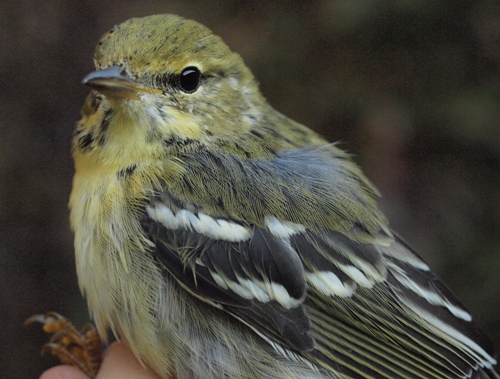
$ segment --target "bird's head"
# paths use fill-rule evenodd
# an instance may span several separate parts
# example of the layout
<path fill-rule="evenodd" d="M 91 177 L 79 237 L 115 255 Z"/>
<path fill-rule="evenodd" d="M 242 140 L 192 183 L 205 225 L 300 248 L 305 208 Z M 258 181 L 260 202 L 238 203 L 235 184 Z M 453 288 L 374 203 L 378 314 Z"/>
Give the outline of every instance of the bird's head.
<path fill-rule="evenodd" d="M 96 146 L 101 160 L 123 160 L 126 153 L 136 160 L 157 159 L 160 154 L 177 154 L 179 150 L 209 148 L 243 156 L 263 157 L 272 155 L 277 150 L 320 141 L 314 133 L 280 114 L 271 107 L 260 93 L 257 82 L 239 55 L 231 51 L 221 38 L 199 23 L 173 15 L 156 15 L 142 18 L 133 18 L 115 27 L 103 35 L 97 46 L 94 59 L 96 70 L 85 77 L 83 82 L 94 89 L 83 109 L 83 119 L 75 132 L 74 146 L 75 152 L 90 152 Z M 111 148 L 106 151 L 106 142 L 110 141 Z"/>

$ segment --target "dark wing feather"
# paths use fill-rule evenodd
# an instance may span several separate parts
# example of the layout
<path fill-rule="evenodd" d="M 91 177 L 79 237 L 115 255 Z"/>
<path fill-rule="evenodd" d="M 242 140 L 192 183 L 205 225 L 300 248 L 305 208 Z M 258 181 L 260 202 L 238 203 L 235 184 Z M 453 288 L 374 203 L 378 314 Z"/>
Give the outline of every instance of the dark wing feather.
<path fill-rule="evenodd" d="M 309 333 L 311 325 L 302 303 L 306 295 L 306 285 L 301 262 L 294 250 L 282 240 L 259 228 L 253 228 L 252 239 L 240 242 L 231 242 L 212 239 L 194 231 L 168 229 L 160 223 L 146 217 L 142 223 L 146 233 L 155 244 L 154 255 L 164 266 L 167 271 L 176 278 L 184 288 L 197 297 L 215 306 L 222 308 L 271 340 L 298 351 L 312 350 L 314 342 Z M 259 287 L 250 283 L 261 283 Z"/>
<path fill-rule="evenodd" d="M 347 377 L 358 378 L 467 378 L 481 365 L 491 364 L 490 349 L 487 339 L 476 327 L 455 297 L 399 239 L 387 246 L 370 245 L 354 242 L 335 232 L 314 233 L 310 231 L 298 232 L 287 238 L 281 238 L 262 228 L 250 225 L 251 237 L 242 241 L 231 241 L 211 238 L 188 228 L 172 229 L 147 216 L 143 223 L 146 232 L 155 244 L 154 254 L 170 274 L 195 296 L 225 310 L 242 321 L 270 341 L 299 352 L 315 363 Z M 410 278 L 410 283 L 424 292 L 418 293 L 401 278 L 402 273 Z M 394 257 L 393 249 L 401 249 L 401 260 Z M 339 281 L 337 286 L 326 283 L 334 277 Z M 258 284 L 254 289 L 247 281 Z M 306 278 L 309 286 L 306 298 Z M 192 222 L 191 229 L 197 226 Z"/>
<path fill-rule="evenodd" d="M 479 330 L 466 311 L 444 284 L 429 271 L 417 255 L 411 260 L 407 250 L 403 262 L 383 253 L 392 249 L 408 249 L 397 237 L 395 242 L 387 247 L 371 245 L 372 252 L 386 262 L 386 278 L 370 287 L 360 285 L 362 279 L 351 296 L 338 296 L 326 294 L 316 286 L 310 285 L 306 306 L 313 325 L 312 335 L 316 341 L 316 350 L 310 354 L 322 364 L 335 369 L 341 363 L 344 372 L 349 371 L 352 377 L 369 378 L 469 378 L 480 366 L 489 367 L 495 362 L 491 357 L 492 347 L 485 335 Z M 311 262 L 307 256 L 319 253 L 311 249 L 303 250 L 307 243 L 298 241 L 314 239 L 309 235 L 292 236 L 292 246 L 296 246 L 302 259 Z M 342 253 L 322 250 L 321 255 L 335 256 Z M 359 251 L 355 246 L 359 243 L 351 242 L 346 245 L 350 250 Z M 409 282 L 415 286 L 408 289 Z M 335 274 L 342 271 L 333 269 Z M 401 278 L 403 272 L 406 279 Z M 422 292 L 414 291 L 419 288 Z"/>
<path fill-rule="evenodd" d="M 183 174 L 160 190 L 150 199 L 143 223 L 146 235 L 155 243 L 153 254 L 176 279 L 193 295 L 225 310 L 252 328 L 269 341 L 298 352 L 311 361 L 345 378 L 499 378 L 492 368 L 495 363 L 489 341 L 477 328 L 467 312 L 451 293 L 429 270 L 426 264 L 402 241 L 390 232 L 383 216 L 377 209 L 374 199 L 375 191 L 344 153 L 331 146 L 284 152 L 269 160 L 244 160 L 227 154 L 204 152 L 183 156 Z"/>

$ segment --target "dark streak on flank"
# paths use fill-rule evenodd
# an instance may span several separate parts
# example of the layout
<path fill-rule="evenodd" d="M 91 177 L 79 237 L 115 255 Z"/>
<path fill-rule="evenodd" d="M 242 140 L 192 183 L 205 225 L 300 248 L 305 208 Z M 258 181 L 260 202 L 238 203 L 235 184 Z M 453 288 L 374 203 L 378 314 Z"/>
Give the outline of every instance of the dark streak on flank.
<path fill-rule="evenodd" d="M 253 129 L 252 130 L 251 128 L 250 133 L 259 138 L 263 139 L 264 137 L 264 136 L 260 131 Z"/>
<path fill-rule="evenodd" d="M 171 136 L 173 137 L 163 139 L 163 143 L 166 147 L 170 147 L 175 146 L 183 147 L 187 146 L 191 144 L 196 141 L 189 138 L 180 138 L 175 136 Z"/>
<path fill-rule="evenodd" d="M 191 182 L 188 177 L 184 177 L 183 180 L 183 189 L 187 192 L 192 194 L 194 191 L 194 189 Z"/>
<path fill-rule="evenodd" d="M 125 179 L 131 176 L 135 171 L 137 167 L 137 165 L 134 165 L 130 166 L 117 172 L 117 178 L 120 180 Z"/>
<path fill-rule="evenodd" d="M 80 137 L 79 136 L 78 143 L 79 149 L 83 152 L 90 150 L 95 140 L 92 132 L 90 132 L 86 134 Z"/>

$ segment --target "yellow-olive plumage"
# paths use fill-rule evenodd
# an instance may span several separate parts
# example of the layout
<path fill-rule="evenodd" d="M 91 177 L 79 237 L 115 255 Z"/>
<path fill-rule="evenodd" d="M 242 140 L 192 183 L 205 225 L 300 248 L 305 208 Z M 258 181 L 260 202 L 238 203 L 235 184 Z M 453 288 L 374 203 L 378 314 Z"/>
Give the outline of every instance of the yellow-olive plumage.
<path fill-rule="evenodd" d="M 108 328 L 127 342 L 137 357 L 163 377 L 188 378 L 498 378 L 492 367 L 495 363 L 489 344 L 462 306 L 419 257 L 392 232 L 375 202 L 377 192 L 348 155 L 304 126 L 275 111 L 261 95 L 254 77 L 237 54 L 231 52 L 221 39 L 200 24 L 168 14 L 128 20 L 103 36 L 95 52 L 96 71 L 83 80 L 93 89 L 86 102 L 74 135 L 73 150 L 76 171 L 70 203 L 79 282 L 102 337 Z"/>

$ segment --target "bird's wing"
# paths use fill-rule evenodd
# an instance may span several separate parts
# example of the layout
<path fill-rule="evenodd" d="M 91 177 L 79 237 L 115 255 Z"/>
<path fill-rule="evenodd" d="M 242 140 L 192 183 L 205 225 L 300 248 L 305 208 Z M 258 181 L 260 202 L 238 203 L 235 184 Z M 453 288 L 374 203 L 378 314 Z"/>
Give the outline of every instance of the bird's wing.
<path fill-rule="evenodd" d="M 483 367 L 487 370 L 496 363 L 491 355 L 491 347 L 472 321 L 470 316 L 451 293 L 429 270 L 426 264 L 397 237 L 393 237 L 371 199 L 372 190 L 361 174 L 341 166 L 343 162 L 327 150 L 305 149 L 298 153 L 285 153 L 271 162 L 246 163 L 233 157 L 207 154 L 183 158 L 191 174 L 158 190 L 149 200 L 143 221 L 145 233 L 154 243 L 154 255 L 180 284 L 193 295 L 232 314 L 274 345 L 293 350 L 346 378 L 465 378 Z M 268 174 L 273 181 L 261 179 Z M 305 172 L 304 163 L 311 162 Z"/>
<path fill-rule="evenodd" d="M 313 324 L 311 336 L 316 340 L 316 349 L 312 354 L 329 367 L 340 363 L 349 377 L 372 378 L 469 378 L 473 373 L 489 371 L 496 362 L 492 356 L 492 345 L 477 327 L 466 310 L 449 290 L 405 243 L 396 236 L 394 242 L 388 246 L 362 245 L 340 237 L 340 250 L 349 253 L 353 250 L 365 249 L 365 254 L 369 254 L 369 250 L 380 253 L 387 271 L 385 279 L 374 283 L 366 280 L 368 271 L 362 271 L 355 261 L 350 262 L 351 269 L 342 269 L 334 262 L 325 271 L 335 275 L 349 273 L 355 287 L 351 295 L 328 290 L 309 281 L 309 290 L 305 308 Z M 307 242 L 303 245 L 292 242 L 302 258 L 311 255 L 331 256 L 327 249 L 314 250 Z M 292 240 L 308 240 L 311 236 L 298 236 Z M 334 251 L 339 249 L 334 247 L 329 249 Z"/>

